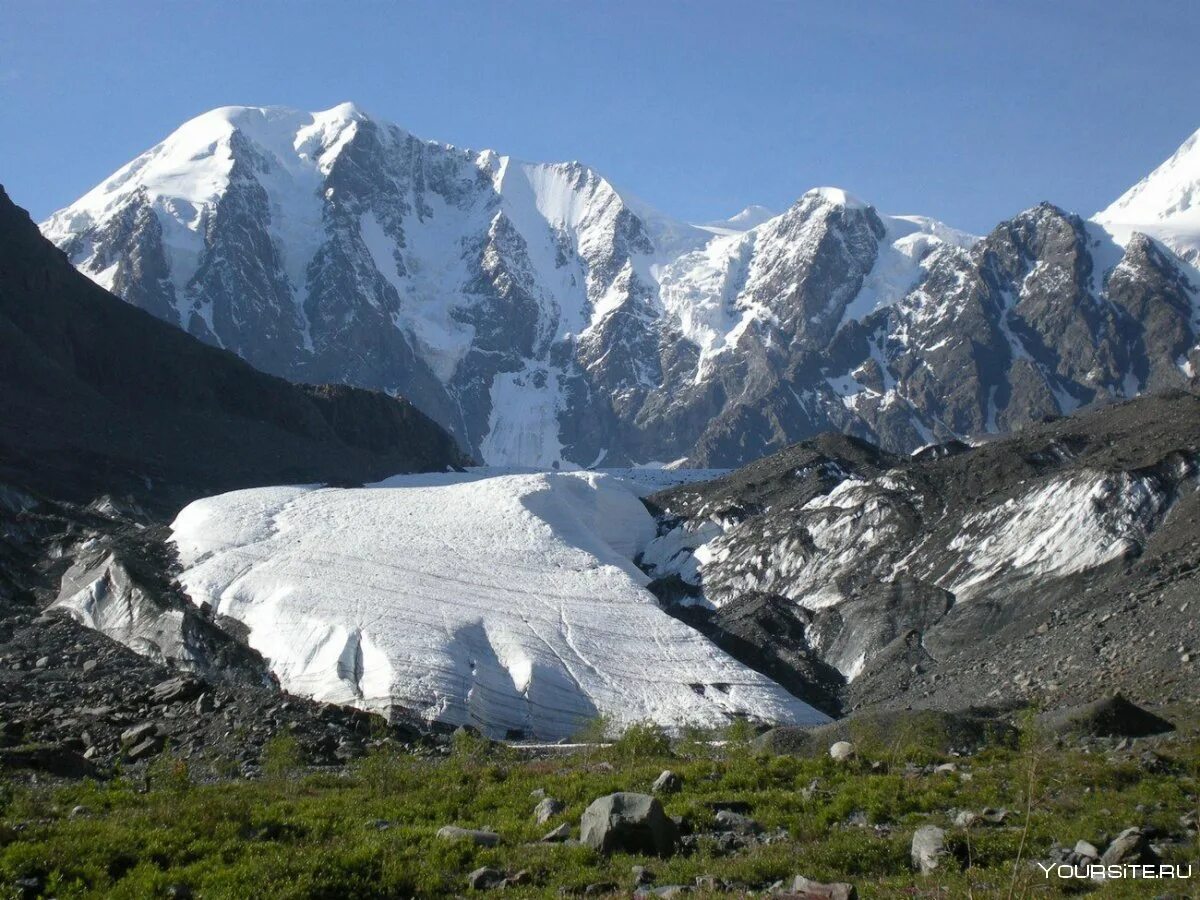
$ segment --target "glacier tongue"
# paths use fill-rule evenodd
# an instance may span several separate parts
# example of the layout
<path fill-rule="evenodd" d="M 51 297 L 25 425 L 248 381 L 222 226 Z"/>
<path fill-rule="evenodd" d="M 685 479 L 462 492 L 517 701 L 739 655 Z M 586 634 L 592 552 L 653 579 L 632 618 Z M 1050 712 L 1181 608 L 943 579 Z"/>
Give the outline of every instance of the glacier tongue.
<path fill-rule="evenodd" d="M 180 579 L 190 597 L 248 625 L 250 643 L 266 657 L 285 690 L 386 713 L 393 706 L 414 710 L 433 721 L 476 724 L 494 737 L 517 733 L 551 740 L 568 736 L 598 712 L 624 724 L 648 719 L 666 726 L 718 726 L 739 713 L 773 722 L 820 722 L 827 717 L 728 656 L 687 626 L 660 610 L 632 559 L 655 535 L 654 522 L 637 497 L 644 489 L 631 480 L 596 473 L 402 475 L 367 488 L 274 487 L 241 491 L 193 502 L 171 526 L 184 569 Z"/>

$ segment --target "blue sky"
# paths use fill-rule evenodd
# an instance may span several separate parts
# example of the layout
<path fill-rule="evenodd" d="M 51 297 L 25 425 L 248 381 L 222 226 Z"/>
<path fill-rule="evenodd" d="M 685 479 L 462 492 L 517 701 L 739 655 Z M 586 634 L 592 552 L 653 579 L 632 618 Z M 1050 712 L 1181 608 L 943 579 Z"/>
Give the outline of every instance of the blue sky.
<path fill-rule="evenodd" d="M 1036 2 L 925 2 L 568 2 L 219 2 L 3 0 L 0 4 L 0 182 L 39 219 L 72 200 L 190 117 L 215 106 L 276 104 L 316 110 L 349 100 L 424 137 L 539 160 L 580 159 L 665 212 L 694 221 L 724 217 L 753 202 L 781 210 L 809 187 L 828 184 L 846 188 L 886 212 L 927 214 L 976 232 L 1043 198 L 1090 215 L 1171 153 L 1199 124 L 1200 2 Z"/>

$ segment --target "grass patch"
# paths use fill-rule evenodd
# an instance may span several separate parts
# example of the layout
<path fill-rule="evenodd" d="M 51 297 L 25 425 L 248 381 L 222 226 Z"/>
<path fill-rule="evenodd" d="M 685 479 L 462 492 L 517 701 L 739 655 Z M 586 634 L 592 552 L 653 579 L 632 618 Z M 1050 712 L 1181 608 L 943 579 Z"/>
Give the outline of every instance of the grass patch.
<path fill-rule="evenodd" d="M 933 775 L 907 765 L 917 749 L 868 743 L 850 766 L 822 757 L 760 755 L 737 729 L 717 745 L 697 734 L 672 744 L 657 728 L 640 726 L 610 737 L 612 745 L 562 757 L 526 759 L 504 746 L 463 734 L 444 758 L 417 757 L 381 746 L 342 773 L 307 773 L 285 737 L 267 748 L 263 779 L 193 784 L 184 761 L 169 752 L 156 761 L 144 783 L 125 779 L 38 787 L 12 781 L 0 784 L 0 898 L 20 879 L 37 878 L 44 895 L 62 898 L 164 898 L 172 885 L 184 885 L 203 898 L 437 897 L 464 894 L 467 873 L 481 866 L 532 873 L 532 885 L 506 890 L 505 897 L 554 897 L 610 881 L 629 894 L 631 865 L 647 865 L 661 885 L 710 876 L 755 890 L 795 875 L 856 882 L 862 897 L 1056 897 L 1074 886 L 1043 878 L 1027 861 L 1046 858 L 1053 842 L 1098 841 L 1134 824 L 1180 834 L 1179 817 L 1197 808 L 1200 741 L 1184 735 L 1160 749 L 1170 771 L 1153 773 L 1132 762 L 1031 741 L 1014 748 L 992 748 L 958 762 L 959 772 Z M 729 854 L 705 839 L 692 851 L 666 860 L 597 855 L 586 847 L 539 844 L 540 836 L 563 821 L 577 829 L 580 814 L 593 799 L 616 790 L 645 791 L 665 767 L 683 777 L 683 791 L 662 799 L 668 811 L 698 833 L 712 826 L 715 805 L 742 802 L 765 829 L 785 832 L 780 841 Z M 957 845 L 969 848 L 971 866 L 921 878 L 909 870 L 909 843 L 914 829 L 927 822 L 942 825 Z M 487 849 L 439 840 L 435 832 L 445 824 L 496 830 L 502 845 Z M 1005 825 L 954 829 L 955 810 L 1005 807 L 1013 813 Z M 1102 897 L 1151 897 L 1173 886 L 1160 881 L 1106 885 Z M 543 826 L 533 820 L 536 788 L 565 802 L 565 810 Z M 1172 846 L 1167 861 L 1196 865 L 1200 853 L 1195 845 Z"/>

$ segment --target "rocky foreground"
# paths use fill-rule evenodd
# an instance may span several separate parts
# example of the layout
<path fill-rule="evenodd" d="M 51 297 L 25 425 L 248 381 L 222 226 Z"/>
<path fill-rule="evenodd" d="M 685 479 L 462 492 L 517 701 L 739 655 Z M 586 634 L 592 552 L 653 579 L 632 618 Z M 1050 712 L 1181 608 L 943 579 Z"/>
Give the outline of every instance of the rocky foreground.
<path fill-rule="evenodd" d="M 1200 865 L 1197 808 L 1200 803 L 1200 731 L 1195 720 L 1168 721 L 1177 710 L 1144 711 L 1118 698 L 1063 714 L 1015 717 L 917 712 L 855 717 L 818 729 L 732 730 L 715 744 L 707 734 L 671 741 L 651 727 L 632 728 L 613 741 L 556 750 L 512 748 L 461 730 L 436 752 L 416 752 L 396 741 L 376 738 L 367 753 L 346 765 L 312 766 L 304 729 L 292 731 L 287 709 L 271 710 L 251 733 L 264 736 L 263 767 L 209 784 L 193 763 L 221 746 L 167 745 L 147 767 L 128 746 L 121 774 L 100 781 L 57 780 L 44 773 L 10 772 L 0 788 L 0 890 L 13 897 L 435 897 L 491 893 L 507 897 L 748 896 L 804 898 L 1022 896 L 1186 897 Z M 157 716 L 178 735 L 172 705 L 143 698 L 139 717 Z M 248 712 L 244 696 L 228 705 Z"/>

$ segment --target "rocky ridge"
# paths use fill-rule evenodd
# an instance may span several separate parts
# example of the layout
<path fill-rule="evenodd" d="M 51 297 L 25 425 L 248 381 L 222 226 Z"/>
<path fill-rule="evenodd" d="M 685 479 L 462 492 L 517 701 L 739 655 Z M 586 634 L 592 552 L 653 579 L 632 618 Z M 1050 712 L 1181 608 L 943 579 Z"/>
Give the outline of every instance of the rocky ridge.
<path fill-rule="evenodd" d="M 1055 707 L 1121 690 L 1142 701 L 1188 701 L 1199 639 L 1192 607 L 1200 563 L 1199 400 L 1190 393 L 1167 393 L 1029 428 L 1017 436 L 975 447 L 953 443 L 899 458 L 847 437 L 831 436 L 802 443 L 708 484 L 681 487 L 650 498 L 660 520 L 660 535 L 640 559 L 663 600 L 733 653 L 768 672 L 782 654 L 805 660 L 809 677 L 818 676 L 807 697 L 849 709 L 864 705 L 915 705 L 957 709 L 976 703 L 1035 702 Z M 772 621 L 786 615 L 786 629 Z"/>

